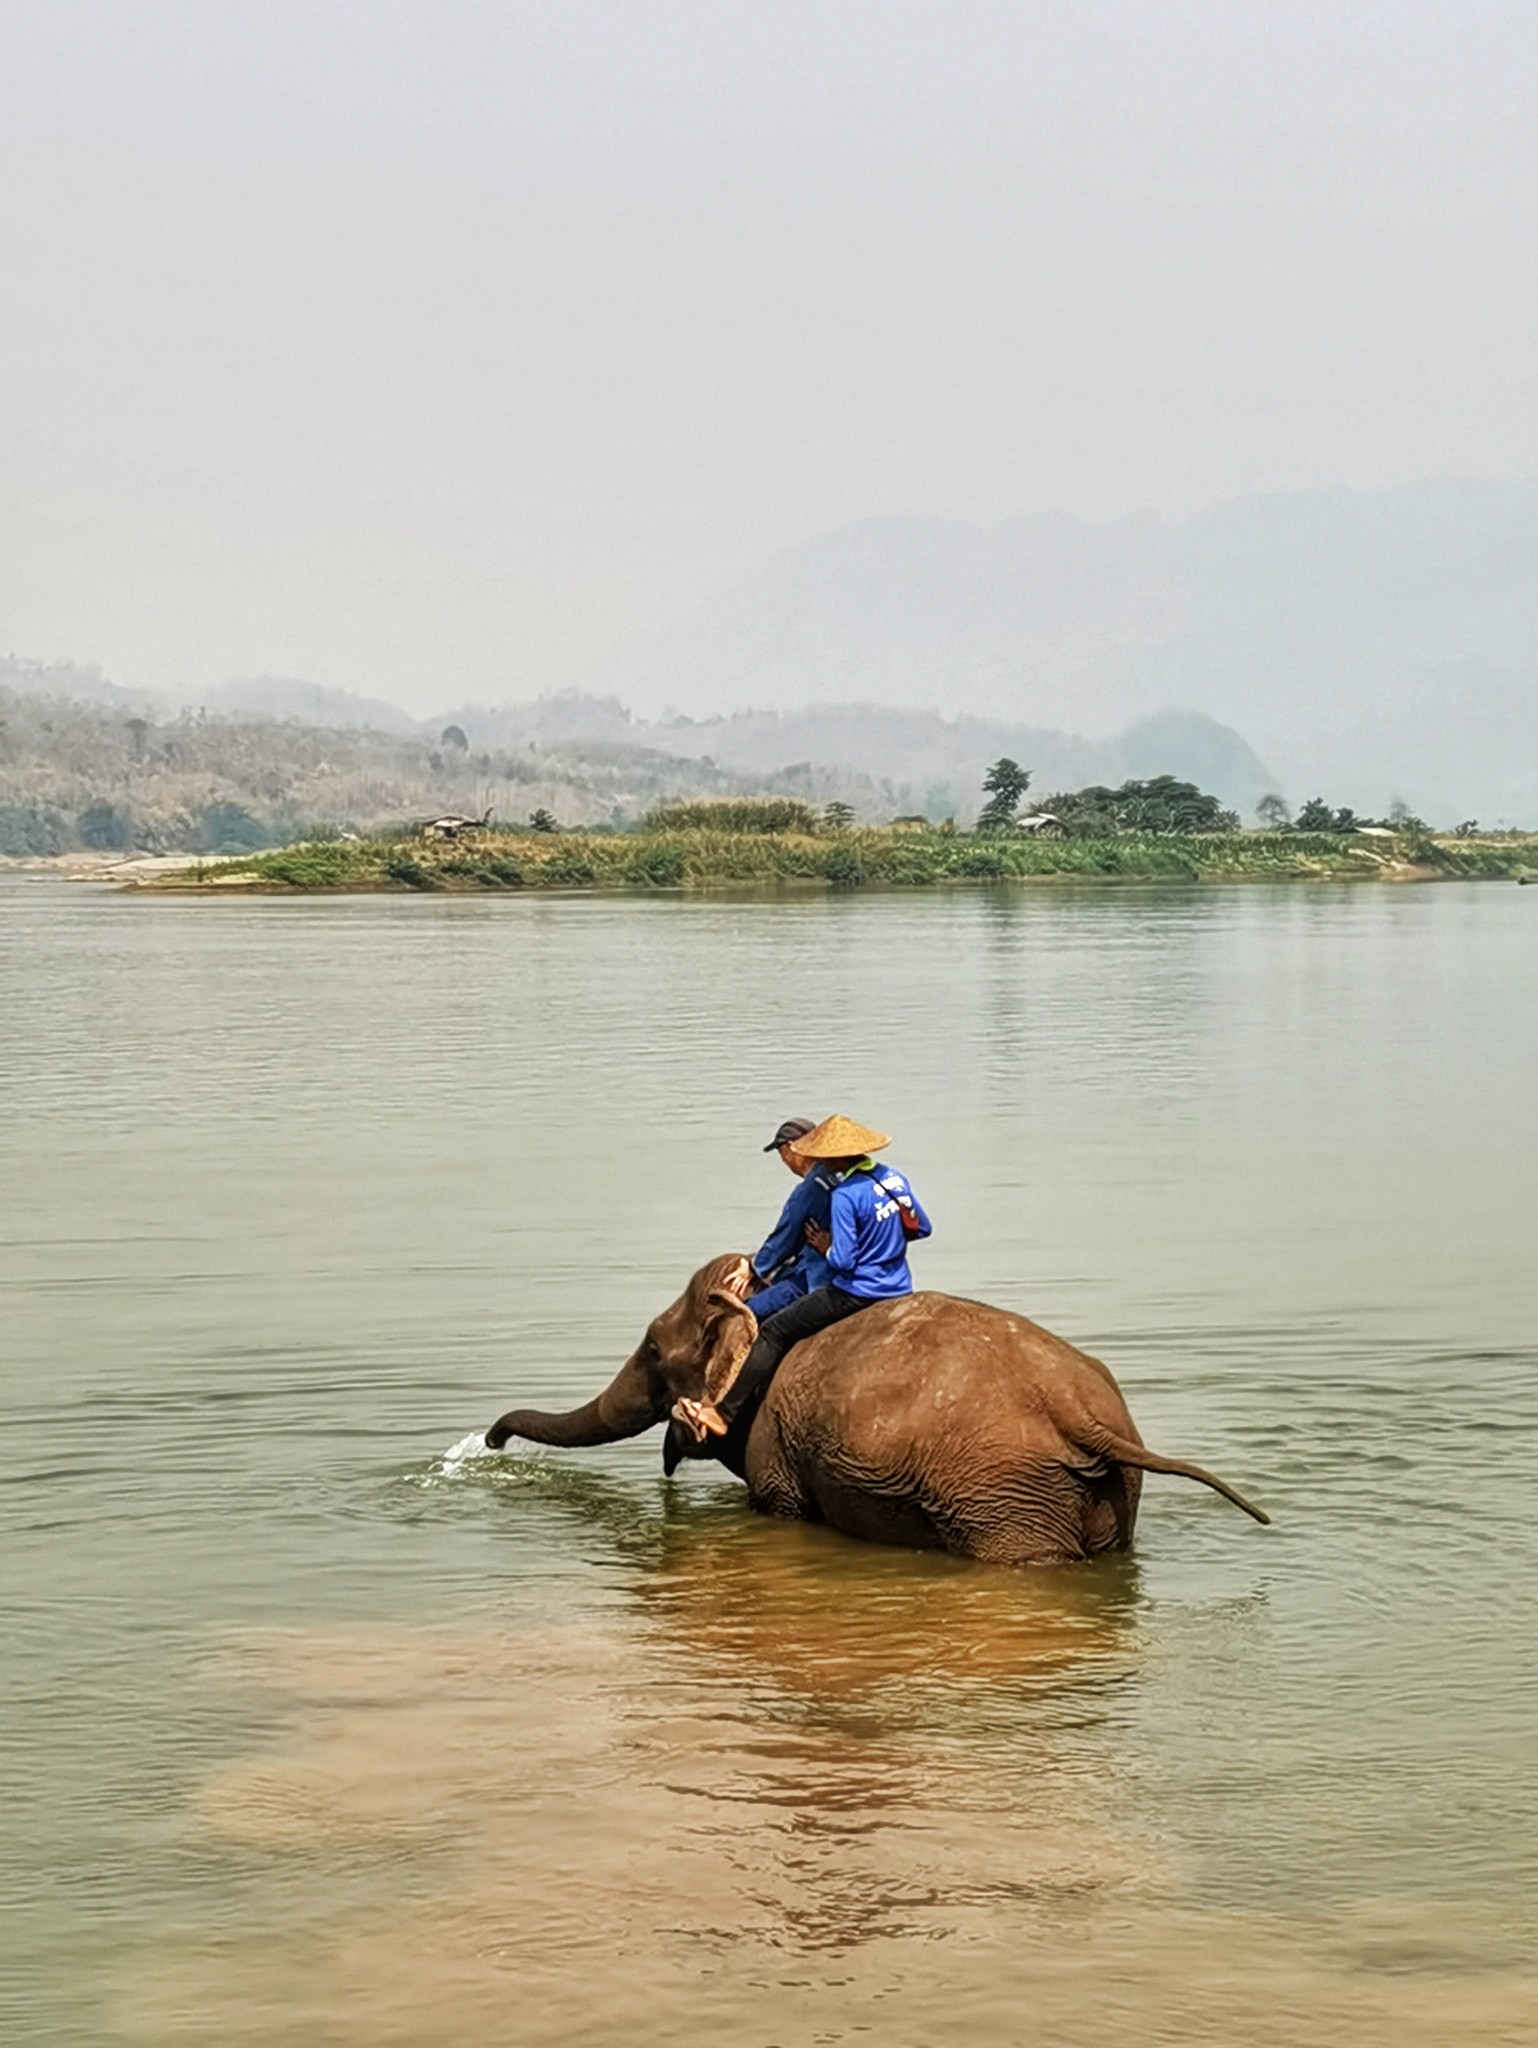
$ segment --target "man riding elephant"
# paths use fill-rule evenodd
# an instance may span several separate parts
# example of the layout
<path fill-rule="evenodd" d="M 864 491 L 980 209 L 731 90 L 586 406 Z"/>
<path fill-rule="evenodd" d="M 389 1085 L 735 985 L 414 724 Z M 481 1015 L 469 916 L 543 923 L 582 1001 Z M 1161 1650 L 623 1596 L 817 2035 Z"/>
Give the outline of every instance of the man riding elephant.
<path fill-rule="evenodd" d="M 753 1415 L 724 1437 L 709 1434 L 694 1453 L 717 1458 L 746 1482 L 750 1504 L 762 1512 L 821 1522 L 852 1536 L 1014 1565 L 1061 1563 L 1126 1549 L 1131 1542 L 1144 1472 L 1175 1473 L 1210 1486 L 1263 1523 L 1268 1517 L 1212 1472 L 1146 1449 L 1107 1366 L 1010 1311 L 935 1293 L 900 1293 L 842 1314 L 790 1350 Z M 565 1414 L 522 1408 L 504 1413 L 486 1432 L 487 1448 L 499 1450 L 513 1438 L 568 1448 L 613 1444 L 662 1423 L 679 1401 L 721 1410 L 759 1334 L 748 1302 L 749 1260 L 727 1252 L 697 1270 L 677 1300 L 654 1316 L 634 1352 L 600 1393 Z"/>
<path fill-rule="evenodd" d="M 825 1163 L 832 1181 L 827 1229 L 809 1224 L 808 1241 L 826 1260 L 828 1281 L 764 1317 L 754 1296 L 747 1301 L 760 1327 L 750 1352 L 719 1400 L 679 1398 L 672 1415 L 700 1443 L 707 1435 L 722 1436 L 760 1400 L 789 1348 L 877 1302 L 896 1300 L 914 1291 L 907 1255 L 909 1243 L 932 1235 L 932 1226 L 903 1175 L 874 1157 L 890 1139 L 842 1115 L 835 1115 L 793 1141 L 802 1159 Z"/>
<path fill-rule="evenodd" d="M 799 1143 L 818 1127 L 818 1119 L 798 1116 L 783 1120 L 763 1150 L 776 1152 L 784 1165 L 797 1179 L 797 1185 L 785 1201 L 776 1224 L 751 1262 L 752 1274 L 749 1302 L 760 1325 L 780 1310 L 827 1283 L 829 1275 L 824 1253 L 810 1241 L 809 1230 L 826 1233 L 834 1181 L 825 1163 L 814 1161 L 798 1149 Z"/>

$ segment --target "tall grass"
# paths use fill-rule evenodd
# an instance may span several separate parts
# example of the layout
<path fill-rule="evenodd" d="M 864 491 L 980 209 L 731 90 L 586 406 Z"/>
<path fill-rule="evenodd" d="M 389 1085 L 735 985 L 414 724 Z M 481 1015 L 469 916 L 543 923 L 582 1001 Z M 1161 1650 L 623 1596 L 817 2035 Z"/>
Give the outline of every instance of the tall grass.
<path fill-rule="evenodd" d="M 643 829 L 651 833 L 704 832 L 739 834 L 815 834 L 819 825 L 818 813 L 806 801 L 785 797 L 743 799 L 709 799 L 676 801 L 659 805 L 648 814 Z"/>

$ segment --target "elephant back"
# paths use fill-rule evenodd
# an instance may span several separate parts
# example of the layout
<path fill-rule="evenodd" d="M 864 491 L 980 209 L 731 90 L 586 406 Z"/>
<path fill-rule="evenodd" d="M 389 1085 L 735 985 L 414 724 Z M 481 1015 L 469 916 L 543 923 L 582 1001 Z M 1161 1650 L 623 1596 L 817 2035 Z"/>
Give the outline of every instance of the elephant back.
<path fill-rule="evenodd" d="M 1114 1377 L 1103 1363 L 1027 1319 L 991 1305 L 933 1292 L 921 1292 L 863 1310 L 798 1345 L 788 1354 L 766 1396 L 764 1412 L 786 1446 L 841 1443 L 850 1453 L 868 1455 L 944 1434 L 988 1439 L 1023 1455 L 1075 1459 L 1082 1429 L 1099 1425 L 1136 1444 L 1141 1442 Z"/>

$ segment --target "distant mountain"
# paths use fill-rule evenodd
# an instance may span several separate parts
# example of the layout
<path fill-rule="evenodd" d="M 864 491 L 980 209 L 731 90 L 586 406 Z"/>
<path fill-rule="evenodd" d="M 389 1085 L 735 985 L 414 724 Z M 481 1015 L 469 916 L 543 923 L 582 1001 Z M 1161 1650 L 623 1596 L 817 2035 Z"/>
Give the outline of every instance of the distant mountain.
<path fill-rule="evenodd" d="M 540 746 L 599 740 L 621 743 L 643 743 L 643 736 L 662 730 L 636 718 L 615 698 L 601 698 L 577 691 L 567 691 L 524 702 L 489 705 L 472 703 L 448 708 L 423 723 L 435 730 L 457 724 L 476 746 Z"/>
<path fill-rule="evenodd" d="M 263 675 L 258 677 L 233 680 L 189 696 L 189 700 L 216 712 L 302 722 L 337 729 L 371 730 L 400 734 L 417 733 L 420 724 L 394 703 L 296 678 Z"/>
<path fill-rule="evenodd" d="M 620 651 L 592 672 L 587 686 L 651 712 L 869 702 L 891 711 L 928 705 L 996 721 L 1105 734 L 1178 704 L 1243 732 L 1295 799 L 1317 790 L 1373 811 L 1401 796 L 1429 815 L 1538 816 L 1538 482 L 1433 482 L 1381 492 L 1333 491 L 1258 498 L 1218 506 L 1185 520 L 1029 518 L 986 525 L 918 517 L 865 520 L 776 559 L 709 607 Z"/>
<path fill-rule="evenodd" d="M 1033 772 L 1032 795 L 1169 771 L 1193 779 L 1247 813 L 1273 784 L 1269 771 L 1238 733 L 1200 716 L 1166 712 L 1102 741 L 1022 724 L 854 704 L 807 708 L 793 712 L 748 712 L 690 723 L 681 720 L 652 729 L 656 743 L 740 770 L 750 765 L 846 762 L 881 780 L 898 808 L 971 819 L 980 805 L 982 778 L 991 762 L 1006 754 Z"/>
<path fill-rule="evenodd" d="M 216 712 L 415 737 L 434 747 L 444 726 L 458 723 L 476 749 L 557 752 L 572 766 L 606 748 L 723 766 L 736 776 L 856 802 L 866 815 L 888 808 L 970 811 L 985 763 L 1007 752 L 1035 770 L 1037 789 L 1170 771 L 1198 781 L 1247 813 L 1264 786 L 1380 814 L 1399 798 L 1434 822 L 1538 823 L 1538 482 L 1466 482 L 1263 497 L 1217 506 L 1182 520 L 1029 518 L 984 525 L 922 517 L 868 519 L 778 558 L 709 606 L 610 657 L 580 691 L 516 706 L 464 706 L 420 722 L 385 700 L 270 675 L 221 685 L 199 700 Z M 0 679 L 19 692 L 143 709 L 150 699 L 112 686 L 93 668 L 10 661 Z"/>
<path fill-rule="evenodd" d="M 1166 712 L 1101 741 L 1020 724 L 861 704 L 837 704 L 790 711 L 748 711 L 695 721 L 680 715 L 652 722 L 635 718 L 616 700 L 569 693 L 520 706 L 462 707 L 444 716 L 463 727 L 473 745 L 577 750 L 589 756 L 608 747 L 640 748 L 761 778 L 765 788 L 799 788 L 822 799 L 843 796 L 869 816 L 913 811 L 971 820 L 980 804 L 982 778 L 991 761 L 1008 754 L 1032 770 L 1034 793 L 1171 772 L 1193 779 L 1248 815 L 1275 779 L 1240 735 L 1202 715 Z"/>
<path fill-rule="evenodd" d="M 133 713 L 159 702 L 151 693 L 132 691 L 108 681 L 96 666 L 66 662 L 51 663 L 8 657 L 0 658 L 0 687 L 30 696 L 48 697 L 75 703 L 90 703 Z"/>

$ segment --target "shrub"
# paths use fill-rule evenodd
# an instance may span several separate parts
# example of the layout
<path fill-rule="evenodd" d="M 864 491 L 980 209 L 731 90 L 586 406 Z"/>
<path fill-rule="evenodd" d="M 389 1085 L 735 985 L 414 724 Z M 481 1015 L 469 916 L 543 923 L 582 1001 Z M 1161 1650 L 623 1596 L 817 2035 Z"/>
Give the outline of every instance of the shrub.
<path fill-rule="evenodd" d="M 961 848 L 955 864 L 955 871 L 966 876 L 978 878 L 1000 878 L 1009 871 L 1002 851 L 989 847 L 972 845 Z"/>
<path fill-rule="evenodd" d="M 488 849 L 483 851 L 474 850 L 453 855 L 439 863 L 437 872 L 442 876 L 467 881 L 484 888 L 519 887 L 526 881 L 522 867 L 511 855 L 495 850 Z"/>
<path fill-rule="evenodd" d="M 1306 833 L 1345 833 L 1354 830 L 1360 821 L 1349 807 L 1334 809 L 1320 797 L 1308 799 L 1296 815 L 1292 829 Z"/>
<path fill-rule="evenodd" d="M 359 878 L 355 847 L 346 841 L 313 841 L 266 854 L 249 864 L 250 871 L 264 878 L 298 887 L 334 887 Z"/>
<path fill-rule="evenodd" d="M 596 881 L 596 872 L 591 862 L 574 849 L 564 849 L 548 861 L 544 862 L 538 871 L 541 880 L 552 885 L 579 887 L 590 886 Z"/>
<path fill-rule="evenodd" d="M 131 843 L 131 831 L 129 822 L 116 806 L 107 802 L 95 802 L 84 808 L 77 817 L 77 829 L 83 846 L 98 850 L 122 850 Z"/>
<path fill-rule="evenodd" d="M 930 884 L 937 880 L 941 871 L 941 863 L 931 851 L 921 846 L 903 846 L 893 851 L 881 870 L 881 878 L 895 885 L 916 886 Z"/>
<path fill-rule="evenodd" d="M 674 845 L 662 844 L 642 847 L 627 863 L 624 872 L 626 881 L 639 886 L 666 888 L 680 886 L 684 880 L 685 864 L 683 850 Z"/>
<path fill-rule="evenodd" d="M 266 828 L 241 805 L 225 801 L 206 806 L 200 818 L 200 837 L 207 850 L 241 852 L 258 850 L 269 842 Z"/>
<path fill-rule="evenodd" d="M 812 806 L 803 800 L 785 797 L 757 799 L 696 800 L 665 804 L 652 811 L 645 821 L 646 829 L 657 832 L 690 832 L 705 831 L 758 834 L 816 834 L 821 821 Z"/>
<path fill-rule="evenodd" d="M 68 840 L 63 820 L 57 813 L 39 806 L 19 805 L 0 805 L 0 855 L 51 855 L 63 851 Z"/>
<path fill-rule="evenodd" d="M 437 875 L 423 864 L 414 854 L 402 848 L 389 856 L 385 863 L 384 873 L 387 878 L 408 887 L 423 889 L 433 889 L 439 885 Z"/>

